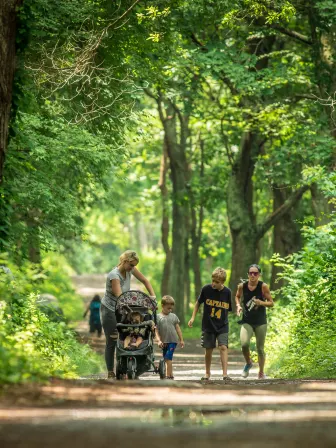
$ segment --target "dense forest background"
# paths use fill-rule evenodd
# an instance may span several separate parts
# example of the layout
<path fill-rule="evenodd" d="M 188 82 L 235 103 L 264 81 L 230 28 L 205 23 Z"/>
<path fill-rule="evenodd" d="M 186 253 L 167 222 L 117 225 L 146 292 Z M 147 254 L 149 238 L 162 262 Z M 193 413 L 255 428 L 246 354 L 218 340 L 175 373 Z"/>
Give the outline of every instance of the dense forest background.
<path fill-rule="evenodd" d="M 23 381 L 55 374 L 71 377 L 86 369 L 100 369 L 100 361 L 84 346 L 78 345 L 68 323 L 80 318 L 82 307 L 70 284 L 71 273 L 106 273 L 117 264 L 120 253 L 131 247 L 140 253 L 140 270 L 150 279 L 158 296 L 168 293 L 176 297 L 176 312 L 184 323 L 202 284 L 208 282 L 215 266 L 226 267 L 233 292 L 250 264 L 259 262 L 276 298 L 276 307 L 270 314 L 269 365 L 274 375 L 335 377 L 336 354 L 335 276 L 336 106 L 336 6 L 332 0 L 241 0 L 195 1 L 7 0 L 0 5 L 1 35 L 0 92 L 1 266 L 0 381 Z M 64 311 L 65 320 L 57 323 L 38 306 L 42 293 L 54 294 Z M 231 334 L 236 337 L 234 321 Z"/>

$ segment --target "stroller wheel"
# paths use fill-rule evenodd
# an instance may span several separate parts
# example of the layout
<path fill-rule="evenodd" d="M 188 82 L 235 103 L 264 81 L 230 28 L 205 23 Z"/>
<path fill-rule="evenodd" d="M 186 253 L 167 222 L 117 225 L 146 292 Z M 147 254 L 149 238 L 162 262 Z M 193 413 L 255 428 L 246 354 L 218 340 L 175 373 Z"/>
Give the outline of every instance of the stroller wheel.
<path fill-rule="evenodd" d="M 118 362 L 116 368 L 116 379 L 119 380 L 123 379 L 123 375 L 122 371 L 121 364 L 122 363 Z"/>
<path fill-rule="evenodd" d="M 136 377 L 137 364 L 135 358 L 132 357 L 127 360 L 127 375 L 128 379 L 135 379 Z"/>
<path fill-rule="evenodd" d="M 166 376 L 166 367 L 164 359 L 161 359 L 159 363 L 159 369 L 158 369 L 159 371 L 160 379 L 164 379 Z"/>

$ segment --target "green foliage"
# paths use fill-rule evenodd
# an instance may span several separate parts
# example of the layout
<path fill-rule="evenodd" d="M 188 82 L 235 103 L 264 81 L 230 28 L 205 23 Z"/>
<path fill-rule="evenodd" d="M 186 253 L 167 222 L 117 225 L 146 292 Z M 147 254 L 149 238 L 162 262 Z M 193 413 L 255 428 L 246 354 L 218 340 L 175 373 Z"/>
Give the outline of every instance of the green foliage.
<path fill-rule="evenodd" d="M 26 257 L 35 235 L 40 248 L 49 249 L 81 232 L 81 223 L 80 210 L 91 205 L 100 195 L 106 185 L 106 173 L 110 174 L 116 162 L 115 155 L 99 133 L 94 136 L 78 126 L 68 126 L 55 106 L 47 102 L 43 107 L 36 108 L 34 114 L 18 114 L 15 126 L 16 134 L 9 145 L 6 168 L 6 192 L 10 197 L 11 210 L 9 216 L 11 222 L 10 241 L 20 246 L 22 256 Z"/>
<path fill-rule="evenodd" d="M 51 322 L 43 312 L 38 308 L 37 301 L 38 297 L 37 292 L 43 282 L 45 275 L 40 273 L 37 268 L 27 262 L 20 270 L 6 258 L 2 257 L 0 272 L 0 383 L 11 383 L 46 380 L 52 376 L 67 378 L 74 378 L 79 375 L 101 371 L 101 359 L 91 351 L 87 345 L 82 345 L 77 342 L 75 335 L 64 322 L 57 323 Z"/>
<path fill-rule="evenodd" d="M 118 19 L 133 4 L 129 0 L 118 6 L 105 1 L 65 1 L 26 0 L 19 11 L 19 23 L 17 39 L 18 53 L 18 69 L 16 73 L 13 97 L 13 119 L 11 125 L 10 140 L 5 169 L 5 183 L 1 190 L 1 211 L 0 246 L 13 254 L 19 254 L 18 259 L 26 258 L 43 250 L 55 249 L 60 243 L 81 235 L 83 221 L 80 213 L 99 200 L 113 181 L 115 167 L 120 165 L 125 156 L 124 143 L 125 129 L 131 127 L 134 105 L 140 88 L 135 86 L 126 60 L 139 32 L 137 19 L 134 10 L 123 25 Z M 107 45 L 108 40 L 113 41 L 113 46 Z M 126 25 L 129 20 L 132 26 Z"/>
<path fill-rule="evenodd" d="M 335 377 L 336 359 L 336 334 L 335 330 L 336 312 L 336 299 L 335 295 L 336 281 L 336 220 L 334 215 L 329 224 L 315 228 L 307 224 L 303 229 L 307 242 L 302 251 L 285 259 L 276 256 L 273 261 L 282 268 L 281 278 L 286 279 L 286 286 L 280 290 L 279 294 L 280 299 L 277 303 L 270 322 L 271 333 L 267 341 L 271 367 L 274 376 L 289 377 L 324 377 L 328 378 Z M 336 190 L 336 175 L 328 175 L 324 183 L 327 189 L 326 193 L 335 196 Z"/>
<path fill-rule="evenodd" d="M 73 322 L 81 319 L 83 314 L 83 306 L 82 299 L 76 292 L 71 282 L 70 277 L 74 272 L 70 267 L 65 257 L 54 253 L 50 253 L 44 257 L 42 265 L 45 279 L 39 287 L 39 294 L 50 294 L 56 297 L 66 319 Z"/>

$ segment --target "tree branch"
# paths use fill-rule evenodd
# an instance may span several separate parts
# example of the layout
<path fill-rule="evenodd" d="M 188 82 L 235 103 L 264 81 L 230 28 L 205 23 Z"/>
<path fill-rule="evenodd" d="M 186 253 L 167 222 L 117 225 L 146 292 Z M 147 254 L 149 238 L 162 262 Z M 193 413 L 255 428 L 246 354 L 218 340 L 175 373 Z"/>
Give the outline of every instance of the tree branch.
<path fill-rule="evenodd" d="M 142 0 L 135 0 L 135 2 L 119 17 L 108 26 L 108 29 L 111 25 L 112 26 L 121 20 L 127 15 L 131 12 L 131 10 Z"/>
<path fill-rule="evenodd" d="M 304 185 L 294 192 L 282 205 L 265 219 L 264 223 L 257 226 L 257 235 L 260 240 L 270 228 L 279 220 L 300 200 L 302 196 L 305 191 L 309 190 L 310 186 L 308 185 Z"/>
<path fill-rule="evenodd" d="M 223 123 L 225 117 L 224 116 L 221 118 L 220 125 L 222 140 L 223 142 L 225 147 L 229 163 L 231 167 L 233 167 L 234 161 L 233 157 L 228 146 L 228 140 L 226 135 L 225 134 Z"/>
<path fill-rule="evenodd" d="M 290 37 L 294 38 L 299 41 L 309 45 L 312 45 L 312 40 L 306 36 L 293 30 L 288 29 L 278 25 L 270 25 L 271 28 L 276 30 L 283 34 L 284 34 Z"/>
<path fill-rule="evenodd" d="M 161 121 L 163 125 L 164 125 L 166 118 L 164 115 L 162 104 L 162 97 L 159 92 L 157 95 L 150 90 L 151 89 L 145 88 L 143 89 L 146 95 L 151 98 L 154 99 L 157 104 L 159 115 Z"/>
<path fill-rule="evenodd" d="M 198 40 L 198 39 L 194 33 L 191 34 L 191 39 L 197 46 L 201 48 L 202 51 L 207 52 L 208 52 L 208 50 L 204 44 Z"/>
<path fill-rule="evenodd" d="M 146 88 L 143 89 L 147 96 L 148 96 L 156 101 L 158 100 L 158 95 L 155 95 L 150 89 Z"/>

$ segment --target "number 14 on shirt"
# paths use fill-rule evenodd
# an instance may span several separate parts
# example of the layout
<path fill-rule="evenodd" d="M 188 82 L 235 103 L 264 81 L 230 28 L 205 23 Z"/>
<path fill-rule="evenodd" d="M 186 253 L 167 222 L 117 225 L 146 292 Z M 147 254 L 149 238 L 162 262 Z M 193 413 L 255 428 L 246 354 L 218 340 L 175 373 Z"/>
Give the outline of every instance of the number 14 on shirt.
<path fill-rule="evenodd" d="M 211 311 L 210 317 L 214 317 L 218 319 L 222 319 L 221 318 L 222 309 L 218 309 L 216 312 L 216 308 L 212 308 Z"/>

